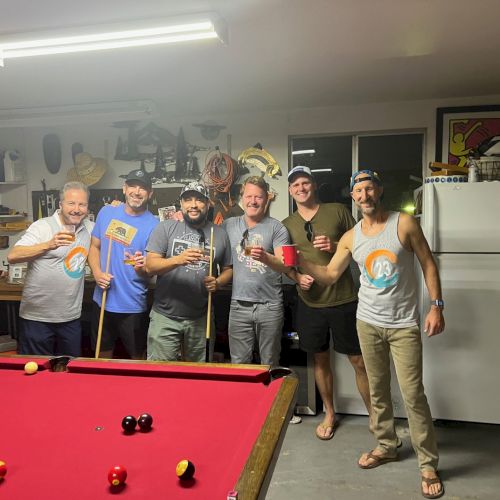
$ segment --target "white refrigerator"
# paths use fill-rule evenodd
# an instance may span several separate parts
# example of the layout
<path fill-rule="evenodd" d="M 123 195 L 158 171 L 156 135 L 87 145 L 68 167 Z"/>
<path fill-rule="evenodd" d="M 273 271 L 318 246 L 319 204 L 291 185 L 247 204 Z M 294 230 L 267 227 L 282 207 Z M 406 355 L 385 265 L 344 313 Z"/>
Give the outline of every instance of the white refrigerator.
<path fill-rule="evenodd" d="M 446 328 L 442 334 L 428 339 L 422 331 L 424 355 L 424 383 L 433 418 L 486 423 L 500 423 L 500 182 L 490 182 L 438 184 L 426 183 L 423 189 L 423 204 L 422 227 L 439 269 L 445 305 L 444 313 Z M 430 298 L 420 273 L 420 287 L 419 294 L 422 323 L 428 310 Z"/>

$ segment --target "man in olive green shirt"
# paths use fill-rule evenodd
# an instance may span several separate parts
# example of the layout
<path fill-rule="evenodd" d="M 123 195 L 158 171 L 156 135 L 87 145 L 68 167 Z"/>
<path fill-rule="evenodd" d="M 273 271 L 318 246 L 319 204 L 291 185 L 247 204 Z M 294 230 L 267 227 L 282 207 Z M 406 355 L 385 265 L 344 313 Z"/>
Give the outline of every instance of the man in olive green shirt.
<path fill-rule="evenodd" d="M 336 423 L 333 399 L 333 373 L 330 362 L 330 336 L 332 337 L 334 351 L 346 355 L 354 368 L 357 386 L 369 414 L 371 410 L 368 381 L 356 330 L 356 318 L 357 292 L 349 269 L 346 270 L 337 283 L 331 286 L 323 286 L 315 282 L 313 278 L 297 269 L 289 272 L 288 276 L 296 282 L 299 297 L 297 311 L 297 327 L 300 348 L 306 352 L 313 353 L 315 380 L 325 408 L 325 417 L 316 430 L 316 434 L 319 439 L 326 440 L 333 438 Z M 309 168 L 302 166 L 297 166 L 288 173 L 289 191 L 297 205 L 297 211 L 283 221 L 293 241 L 306 260 L 322 265 L 327 265 L 335 251 L 335 244 L 345 232 L 354 226 L 355 222 L 352 216 L 344 205 L 336 203 L 320 204 L 316 198 L 316 185 Z"/>

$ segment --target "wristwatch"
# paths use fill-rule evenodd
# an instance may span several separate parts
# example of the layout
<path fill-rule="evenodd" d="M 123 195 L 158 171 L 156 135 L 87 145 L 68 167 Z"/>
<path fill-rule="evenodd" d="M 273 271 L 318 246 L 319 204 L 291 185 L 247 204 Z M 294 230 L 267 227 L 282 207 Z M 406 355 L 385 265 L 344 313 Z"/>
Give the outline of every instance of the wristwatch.
<path fill-rule="evenodd" d="M 431 299 L 430 304 L 438 307 L 442 309 L 444 309 L 444 301 L 440 299 L 435 299 L 437 300 L 432 300 Z"/>

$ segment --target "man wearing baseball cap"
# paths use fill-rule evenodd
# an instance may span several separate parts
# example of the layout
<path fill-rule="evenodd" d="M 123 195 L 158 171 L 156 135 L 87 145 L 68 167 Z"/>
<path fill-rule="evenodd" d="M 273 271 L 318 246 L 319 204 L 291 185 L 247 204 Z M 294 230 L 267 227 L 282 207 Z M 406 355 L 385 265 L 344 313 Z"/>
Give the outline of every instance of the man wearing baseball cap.
<path fill-rule="evenodd" d="M 196 362 L 205 362 L 208 294 L 229 283 L 232 278 L 232 267 L 231 250 L 227 234 L 222 227 L 215 225 L 207 219 L 210 202 L 206 187 L 195 180 L 184 186 L 181 192 L 180 201 L 183 221 L 169 219 L 160 223 L 153 232 L 147 246 L 146 268 L 149 273 L 157 275 L 157 279 L 153 305 L 150 315 L 147 348 L 147 359 L 152 360 L 176 361 L 180 359 Z M 210 265 L 209 260 L 210 246 L 213 246 L 213 274 L 218 268 L 222 271 L 219 276 L 209 276 Z M 213 227 L 213 241 L 210 239 Z"/>
<path fill-rule="evenodd" d="M 390 358 L 392 357 L 408 418 L 411 441 L 416 454 L 421 476 L 421 493 L 426 498 L 440 498 L 445 492 L 437 471 L 439 457 L 430 409 L 424 392 L 422 368 L 422 344 L 419 323 L 417 285 L 414 261 L 415 255 L 421 267 L 431 301 L 423 326 L 424 333 L 431 337 L 442 333 L 445 327 L 442 294 L 438 270 L 422 230 L 415 218 L 407 214 L 386 210 L 381 203 L 384 190 L 379 176 L 372 170 L 361 170 L 352 175 L 350 185 L 352 198 L 362 215 L 362 219 L 340 239 L 335 256 L 325 265 L 302 261 L 301 265 L 324 285 L 333 285 L 349 266 L 351 258 L 357 263 L 361 271 L 357 320 L 357 329 L 368 373 L 373 412 L 374 434 L 377 440 L 377 447 L 359 457 L 358 464 L 362 469 L 370 469 L 398 460 L 398 439 L 394 430 L 393 403 L 391 397 L 391 379 Z"/>
<path fill-rule="evenodd" d="M 144 170 L 138 169 L 130 172 L 124 181 L 123 190 L 126 203 L 116 206 L 106 205 L 99 211 L 92 236 L 88 260 L 97 285 L 94 292 L 93 303 L 91 336 L 93 349 L 96 345 L 99 320 L 102 303 L 103 291 L 107 289 L 100 353 L 100 357 L 108 358 L 112 356 L 116 341 L 118 337 L 132 359 L 144 358 L 146 347 L 147 313 L 147 292 L 149 279 L 145 270 L 145 250 L 148 237 L 159 222 L 147 208 L 148 202 L 153 193 L 150 177 Z M 111 234 L 113 238 L 108 269 L 107 262 Z M 125 260 L 134 263 L 126 265 Z M 128 259 L 124 257 L 128 251 Z"/>
<path fill-rule="evenodd" d="M 347 356 L 354 369 L 358 389 L 369 414 L 371 410 L 368 381 L 357 335 L 355 321 L 357 298 L 355 286 L 349 268 L 345 271 L 336 285 L 326 286 L 319 283 L 299 267 L 286 274 L 297 283 L 298 298 L 296 328 L 299 335 L 299 345 L 302 350 L 313 354 L 315 379 L 325 410 L 325 417 L 316 430 L 316 436 L 323 441 L 333 438 L 336 425 L 336 418 L 333 400 L 333 384 L 334 378 L 330 360 L 330 345 L 333 340 L 334 351 Z M 335 246 L 340 237 L 355 224 L 353 217 L 344 205 L 336 203 L 320 203 L 316 197 L 316 185 L 310 169 L 305 166 L 296 166 L 288 173 L 289 191 L 297 206 L 297 211 L 283 221 L 293 242 L 306 260 L 325 266 L 330 260 L 335 251 Z"/>

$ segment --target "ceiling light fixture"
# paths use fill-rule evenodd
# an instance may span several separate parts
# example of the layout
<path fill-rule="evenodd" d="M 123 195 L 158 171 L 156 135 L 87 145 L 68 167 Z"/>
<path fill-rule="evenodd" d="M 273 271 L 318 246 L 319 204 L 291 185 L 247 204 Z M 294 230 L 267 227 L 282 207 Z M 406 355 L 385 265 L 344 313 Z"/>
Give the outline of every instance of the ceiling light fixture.
<path fill-rule="evenodd" d="M 201 14 L 201 15 L 177 18 L 136 21 L 132 23 L 89 26 L 70 28 L 62 30 L 16 34 L 9 36 L 0 37 L 0 65 L 3 66 L 5 59 L 89 51 L 143 46 L 208 39 L 218 39 L 225 43 L 227 36 L 227 29 L 221 18 L 214 14 Z"/>
<path fill-rule="evenodd" d="M 119 101 L 65 105 L 44 107 L 0 109 L 0 128 L 29 127 L 100 122 L 107 123 L 118 121 L 143 120 L 150 120 L 160 115 L 155 104 L 152 100 L 141 100 L 137 101 Z"/>
<path fill-rule="evenodd" d="M 307 150 L 302 150 L 292 151 L 292 155 L 294 156 L 299 155 L 311 154 L 315 154 L 315 149 L 305 149 Z"/>

